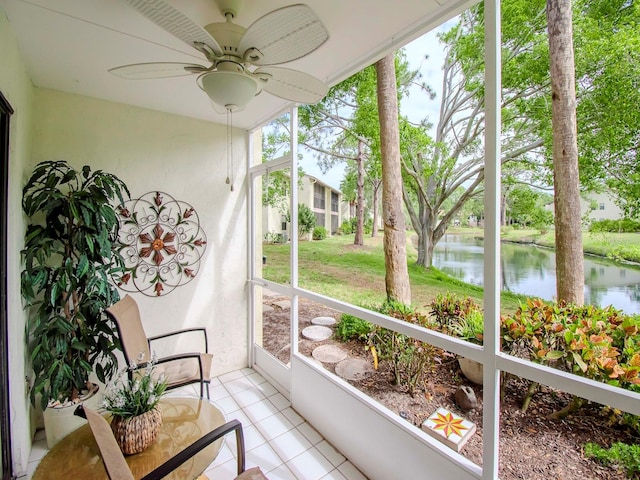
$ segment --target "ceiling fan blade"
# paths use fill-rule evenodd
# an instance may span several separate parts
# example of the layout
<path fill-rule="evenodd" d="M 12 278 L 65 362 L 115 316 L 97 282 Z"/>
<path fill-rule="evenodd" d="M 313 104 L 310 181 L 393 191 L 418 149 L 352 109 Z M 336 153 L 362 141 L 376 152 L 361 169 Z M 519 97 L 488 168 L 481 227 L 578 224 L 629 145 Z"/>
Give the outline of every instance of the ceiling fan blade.
<path fill-rule="evenodd" d="M 313 10 L 306 5 L 298 4 L 274 10 L 260 18 L 247 28 L 240 41 L 238 51 L 248 55 L 246 59 L 255 65 L 273 65 L 288 62 L 303 57 L 319 47 L 328 39 L 328 32 Z M 256 49 L 257 53 L 250 50 Z"/>
<path fill-rule="evenodd" d="M 130 5 L 154 23 L 184 42 L 202 52 L 202 50 L 195 45 L 200 44 L 206 45 L 217 55 L 223 55 L 222 50 L 216 40 L 212 38 L 207 31 L 198 25 L 164 0 L 124 0 Z"/>
<path fill-rule="evenodd" d="M 303 104 L 313 104 L 321 100 L 326 94 L 328 90 L 328 86 L 320 80 L 308 74 L 296 70 L 278 67 L 260 67 L 252 73 L 261 79 L 260 84 L 265 91 L 281 98 Z"/>
<path fill-rule="evenodd" d="M 154 63 L 143 63 L 120 66 L 107 70 L 111 73 L 122 78 L 129 79 L 144 79 L 165 78 L 183 76 L 200 73 L 207 71 L 206 67 L 196 64 L 164 62 L 156 62 Z"/>

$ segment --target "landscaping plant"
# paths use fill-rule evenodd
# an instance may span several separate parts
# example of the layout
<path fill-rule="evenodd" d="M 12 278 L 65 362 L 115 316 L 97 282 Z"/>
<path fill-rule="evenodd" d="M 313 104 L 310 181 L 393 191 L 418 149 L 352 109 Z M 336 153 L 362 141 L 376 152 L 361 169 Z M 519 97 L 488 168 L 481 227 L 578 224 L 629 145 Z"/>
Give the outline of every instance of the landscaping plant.
<path fill-rule="evenodd" d="M 89 386 L 89 374 L 94 372 L 103 383 L 117 371 L 117 359 L 113 352 L 120 346 L 114 324 L 104 315 L 104 310 L 120 298 L 111 278 L 122 272 L 123 260 L 113 247 L 117 237 L 118 223 L 113 203 L 124 201 L 124 195 L 129 195 L 126 185 L 114 175 L 99 170 L 92 172 L 88 165 L 77 171 L 64 161 L 46 161 L 37 165 L 23 190 L 23 211 L 29 219 L 22 254 L 24 266 L 21 276 L 21 292 L 28 311 L 27 328 L 28 351 L 34 375 L 30 396 L 34 405 L 39 394 L 43 410 L 50 402 L 62 402 L 66 399 L 74 399 Z"/>
<path fill-rule="evenodd" d="M 587 458 L 593 458 L 597 460 L 605 466 L 612 465 L 622 469 L 626 472 L 627 477 L 636 479 L 640 478 L 640 445 L 630 445 L 619 442 L 616 442 L 608 450 L 594 443 L 587 443 L 584 447 L 584 453 Z"/>

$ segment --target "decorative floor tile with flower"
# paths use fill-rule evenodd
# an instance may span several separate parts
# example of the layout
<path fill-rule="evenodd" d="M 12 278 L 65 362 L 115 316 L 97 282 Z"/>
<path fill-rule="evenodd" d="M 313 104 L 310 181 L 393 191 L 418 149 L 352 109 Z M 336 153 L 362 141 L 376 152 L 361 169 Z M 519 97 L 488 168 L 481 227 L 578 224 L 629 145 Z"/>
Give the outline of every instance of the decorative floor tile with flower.
<path fill-rule="evenodd" d="M 476 431 L 476 424 L 460 416 L 455 414 L 440 406 L 429 418 L 427 418 L 422 425 L 422 430 L 426 432 L 446 445 L 458 452 L 461 450 L 464 445 Z"/>

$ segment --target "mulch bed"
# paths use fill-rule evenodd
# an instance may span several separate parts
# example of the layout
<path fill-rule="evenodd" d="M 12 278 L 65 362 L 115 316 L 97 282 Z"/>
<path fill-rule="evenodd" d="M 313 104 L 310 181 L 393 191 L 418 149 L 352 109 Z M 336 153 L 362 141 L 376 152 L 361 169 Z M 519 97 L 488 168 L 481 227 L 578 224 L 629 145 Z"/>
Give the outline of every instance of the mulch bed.
<path fill-rule="evenodd" d="M 543 480 L 556 479 L 561 480 L 578 479 L 621 480 L 626 478 L 623 473 L 584 457 L 582 448 L 585 443 L 594 442 L 607 447 L 616 442 L 637 443 L 639 438 L 625 426 L 612 425 L 600 405 L 590 404 L 562 420 L 551 420 L 546 417 L 569 403 L 570 395 L 542 386 L 532 400 L 526 414 L 521 411 L 522 401 L 529 383 L 519 378 L 508 378 L 503 384 L 500 425 L 500 479 L 505 480 Z M 383 363 L 377 371 L 360 381 L 350 383 L 411 423 L 419 427 L 426 418 L 441 406 L 476 423 L 477 432 L 462 449 L 461 454 L 477 464 L 482 466 L 482 387 L 471 383 L 462 374 L 455 358 L 444 357 L 428 376 L 423 387 L 413 395 L 402 391 L 392 383 L 392 375 Z M 289 360 L 290 351 L 289 330 L 289 310 L 273 304 L 285 297 L 264 297 L 264 303 L 273 307 L 272 311 L 263 313 L 263 347 L 286 364 Z M 298 346 L 300 353 L 310 357 L 313 349 L 321 344 L 334 343 L 348 351 L 350 356 L 372 359 L 362 344 L 354 341 L 345 343 L 332 338 L 322 342 L 311 342 L 300 337 Z M 310 319 L 320 316 L 331 316 L 339 320 L 341 313 L 301 298 L 299 304 L 299 331 L 312 324 Z M 474 389 L 479 407 L 464 414 L 455 404 L 454 395 L 459 385 L 468 385 Z M 335 365 L 325 364 L 325 368 L 334 373 Z"/>

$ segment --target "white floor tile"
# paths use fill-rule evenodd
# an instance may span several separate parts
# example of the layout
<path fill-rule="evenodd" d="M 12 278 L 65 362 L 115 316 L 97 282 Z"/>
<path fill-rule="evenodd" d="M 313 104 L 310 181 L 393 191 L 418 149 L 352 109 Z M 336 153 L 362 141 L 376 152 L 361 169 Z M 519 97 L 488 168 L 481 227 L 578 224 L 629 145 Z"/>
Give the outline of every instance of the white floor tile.
<path fill-rule="evenodd" d="M 48 453 L 48 449 L 46 439 L 38 440 L 33 443 L 29 458 L 29 462 L 39 461 Z"/>
<path fill-rule="evenodd" d="M 323 437 L 314 429 L 306 422 L 305 423 L 298 425 L 296 428 L 301 431 L 306 438 L 314 445 L 322 441 Z"/>
<path fill-rule="evenodd" d="M 300 424 L 304 423 L 304 419 L 299 415 L 290 407 L 289 407 L 285 409 L 280 412 L 295 426 L 302 425 Z"/>
<path fill-rule="evenodd" d="M 304 437 L 300 431 L 294 429 L 272 439 L 268 442 L 284 462 L 286 462 L 297 456 L 312 447 L 311 443 Z"/>
<path fill-rule="evenodd" d="M 224 382 L 223 384 L 228 391 L 233 395 L 256 386 L 246 377 L 242 377 L 242 378 L 228 382 Z"/>
<path fill-rule="evenodd" d="M 247 379 L 249 379 L 254 385 L 258 385 L 262 384 L 266 382 L 266 379 L 261 375 L 258 373 L 254 371 L 252 371 L 252 373 L 247 375 Z"/>
<path fill-rule="evenodd" d="M 222 446 L 218 454 L 207 470 L 227 462 L 235 459 L 235 453 L 236 449 L 235 442 L 235 437 L 229 435 L 225 437 L 225 442 Z M 230 441 L 233 437 L 234 441 Z"/>
<path fill-rule="evenodd" d="M 236 402 L 243 408 L 250 405 L 261 401 L 265 398 L 261 392 L 255 388 L 250 388 L 239 392 L 232 395 Z"/>
<path fill-rule="evenodd" d="M 325 440 L 323 440 L 317 444 L 316 447 L 332 464 L 335 468 L 336 467 L 343 463 L 347 459 L 329 443 Z"/>
<path fill-rule="evenodd" d="M 268 397 L 278 393 L 278 390 L 269 383 L 265 382 L 258 385 L 257 384 L 257 388 L 262 392 L 265 397 Z"/>
<path fill-rule="evenodd" d="M 267 442 L 263 436 L 257 429 L 253 424 L 243 429 L 244 431 L 245 451 L 249 451 Z"/>
<path fill-rule="evenodd" d="M 220 382 L 225 383 L 242 378 L 244 378 L 244 374 L 241 370 L 238 370 L 230 372 L 224 374 L 217 377 Z"/>
<path fill-rule="evenodd" d="M 329 473 L 329 474 L 325 476 L 320 480 L 347 480 L 340 472 L 339 470 L 335 469 Z"/>
<path fill-rule="evenodd" d="M 283 410 L 291 406 L 290 401 L 280 393 L 276 393 L 276 394 L 268 397 L 269 401 L 275 405 L 278 410 Z"/>
<path fill-rule="evenodd" d="M 214 402 L 223 398 L 231 396 L 230 395 L 230 394 L 223 385 L 219 384 L 220 385 L 212 386 L 210 389 L 210 399 L 213 403 Z"/>
<path fill-rule="evenodd" d="M 243 410 L 246 415 L 251 419 L 254 424 L 268 417 L 278 413 L 277 409 L 273 404 L 266 400 L 265 401 L 247 406 Z"/>
<path fill-rule="evenodd" d="M 265 438 L 268 441 L 294 428 L 294 426 L 287 420 L 285 416 L 280 413 L 268 417 L 255 423 L 255 425 Z"/>
<path fill-rule="evenodd" d="M 217 465 L 205 471 L 206 476 L 211 479 L 234 479 L 237 475 L 237 463 L 235 459 L 233 459 L 221 464 Z"/>
<path fill-rule="evenodd" d="M 240 407 L 235 401 L 232 397 L 225 397 L 212 403 L 224 413 L 226 419 L 230 419 L 234 418 L 232 414 L 240 409 Z"/>
<path fill-rule="evenodd" d="M 302 479 L 297 479 L 289 469 L 285 465 L 281 465 L 275 469 L 268 472 L 268 476 L 269 480 L 304 480 Z"/>
<path fill-rule="evenodd" d="M 286 463 L 287 466 L 297 478 L 308 480 L 318 480 L 325 476 L 335 468 L 330 463 L 317 449 L 313 448 L 304 452 Z"/>
<path fill-rule="evenodd" d="M 351 462 L 347 461 L 338 467 L 338 470 L 345 476 L 347 480 L 367 480 L 367 477 L 362 474 Z"/>
<path fill-rule="evenodd" d="M 272 470 L 283 464 L 281 459 L 269 445 L 266 443 L 246 453 L 246 464 L 248 469 L 254 466 L 259 466 L 265 473 Z"/>

